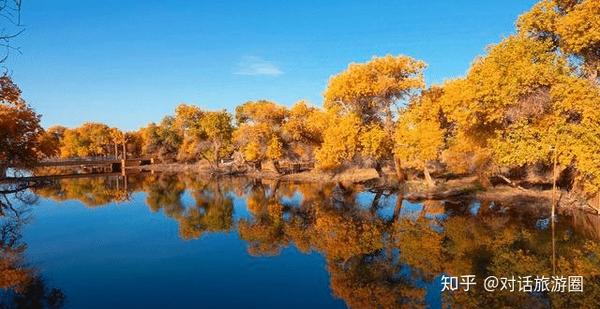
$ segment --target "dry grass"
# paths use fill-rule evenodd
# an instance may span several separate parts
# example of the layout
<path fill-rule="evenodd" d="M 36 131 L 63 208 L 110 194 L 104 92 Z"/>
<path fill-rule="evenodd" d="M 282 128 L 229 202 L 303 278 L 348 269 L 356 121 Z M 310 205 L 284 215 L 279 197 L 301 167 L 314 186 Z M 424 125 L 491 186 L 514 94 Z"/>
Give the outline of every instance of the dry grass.
<path fill-rule="evenodd" d="M 359 183 L 379 178 L 377 172 L 371 168 L 352 168 L 336 174 L 328 173 L 314 170 L 303 172 L 284 175 L 278 176 L 279 179 L 291 181 L 310 182 L 324 183 L 329 182 L 355 183 Z"/>

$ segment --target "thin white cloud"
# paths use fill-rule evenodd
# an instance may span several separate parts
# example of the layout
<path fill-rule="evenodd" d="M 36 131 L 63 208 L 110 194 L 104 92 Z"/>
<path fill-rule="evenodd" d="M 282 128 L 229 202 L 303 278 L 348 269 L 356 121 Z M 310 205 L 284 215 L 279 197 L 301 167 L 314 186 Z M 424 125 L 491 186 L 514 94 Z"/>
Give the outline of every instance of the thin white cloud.
<path fill-rule="evenodd" d="M 251 56 L 245 56 L 241 60 L 237 65 L 237 70 L 233 73 L 237 75 L 262 76 L 280 76 L 284 72 L 275 64 L 259 57 Z"/>

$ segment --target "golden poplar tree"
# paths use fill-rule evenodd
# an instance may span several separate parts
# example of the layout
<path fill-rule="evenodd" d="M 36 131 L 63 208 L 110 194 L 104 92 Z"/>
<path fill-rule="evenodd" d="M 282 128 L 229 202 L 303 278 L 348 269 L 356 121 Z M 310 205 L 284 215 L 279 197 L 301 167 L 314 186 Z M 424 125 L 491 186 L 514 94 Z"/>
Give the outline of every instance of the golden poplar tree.
<path fill-rule="evenodd" d="M 335 168 L 353 158 L 355 154 L 349 154 L 349 150 L 361 153 L 364 158 L 374 163 L 375 167 L 381 175 L 381 166 L 384 160 L 391 158 L 392 150 L 391 143 L 377 143 L 377 141 L 392 140 L 395 114 L 393 107 L 400 102 L 404 101 L 424 86 L 422 72 L 425 67 L 425 63 L 406 56 L 394 56 L 388 55 L 384 57 L 375 57 L 369 62 L 357 64 L 350 64 L 345 71 L 331 78 L 324 94 L 325 100 L 324 106 L 332 116 L 333 122 L 346 126 L 350 129 L 355 127 L 353 122 L 357 117 L 358 123 L 357 139 L 344 139 L 344 135 L 332 136 L 326 134 L 339 134 L 340 129 L 329 129 L 324 132 L 324 142 L 318 157 L 323 159 L 328 158 L 328 162 L 318 165 L 322 167 Z M 347 148 L 337 158 L 333 159 L 334 154 L 341 148 Z M 355 143 L 355 145 L 346 145 L 349 143 Z M 383 132 L 387 135 L 384 139 Z M 362 138 L 358 136 L 365 134 Z"/>
<path fill-rule="evenodd" d="M 423 171 L 426 180 L 429 185 L 433 184 L 427 165 L 429 161 L 437 160 L 444 146 L 444 141 L 445 131 L 442 127 L 440 120 L 441 107 L 438 101 L 441 94 L 441 89 L 437 88 L 432 88 L 425 92 L 417 99 L 409 104 L 405 110 L 400 115 L 395 134 L 395 154 L 404 167 L 419 169 Z"/>
<path fill-rule="evenodd" d="M 581 59 L 583 63 L 583 73 L 593 81 L 597 82 L 600 69 L 600 1 L 594 0 L 542 0 L 533 6 L 531 10 L 519 17 L 517 24 L 519 31 L 534 38 L 544 40 L 550 40 L 557 49 L 569 56 L 573 56 Z"/>

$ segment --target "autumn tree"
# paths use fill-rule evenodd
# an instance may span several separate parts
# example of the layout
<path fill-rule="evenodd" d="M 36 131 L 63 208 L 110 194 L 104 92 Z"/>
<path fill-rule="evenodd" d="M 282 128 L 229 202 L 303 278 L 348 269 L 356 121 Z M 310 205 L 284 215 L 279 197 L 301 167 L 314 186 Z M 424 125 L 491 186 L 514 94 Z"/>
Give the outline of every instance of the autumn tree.
<path fill-rule="evenodd" d="M 543 0 L 534 5 L 532 9 L 519 17 L 517 24 L 519 32 L 543 41 L 549 40 L 554 47 L 567 56 L 572 56 L 581 60 L 583 74 L 593 81 L 597 82 L 600 70 L 600 2 L 596 0 Z"/>
<path fill-rule="evenodd" d="M 58 125 L 48 128 L 40 137 L 40 151 L 42 157 L 55 157 L 60 155 L 60 148 L 64 137 L 64 133 L 68 128 Z"/>
<path fill-rule="evenodd" d="M 374 122 L 384 124 L 387 130 L 393 130 L 393 105 L 408 98 L 410 94 L 424 86 L 422 72 L 425 67 L 425 63 L 406 56 L 395 56 L 388 55 L 384 57 L 374 57 L 370 62 L 358 64 L 354 63 L 349 65 L 347 70 L 331 78 L 324 94 L 325 100 L 325 108 L 329 109 L 333 106 L 340 106 L 343 114 L 353 113 L 361 117 L 362 123 L 369 124 Z"/>
<path fill-rule="evenodd" d="M 171 161 L 175 159 L 182 143 L 182 138 L 176 126 L 174 117 L 170 116 L 165 116 L 159 124 L 151 123 L 147 126 L 139 131 L 142 141 L 142 153 L 156 155 L 163 161 Z"/>
<path fill-rule="evenodd" d="M 235 117 L 238 127 L 233 136 L 234 143 L 243 155 L 246 161 L 253 162 L 258 164 L 266 160 L 276 160 L 280 158 L 284 155 L 284 147 L 281 135 L 282 127 L 288 112 L 286 108 L 270 101 L 263 100 L 247 102 L 237 107 Z"/>
<path fill-rule="evenodd" d="M 8 166 L 15 167 L 30 167 L 38 160 L 40 153 L 40 141 L 44 131 L 40 124 L 40 115 L 35 112 L 21 97 L 21 91 L 8 75 L 4 75 L 0 77 L 0 177 L 4 176 Z"/>
<path fill-rule="evenodd" d="M 600 168 L 596 149 L 600 149 L 598 127 L 600 119 L 597 109 L 599 100 L 598 89 L 591 81 L 578 78 L 565 57 L 554 51 L 551 40 L 536 40 L 517 34 L 490 48 L 488 54 L 475 62 L 465 79 L 455 81 L 446 85 L 442 101 L 450 120 L 455 124 L 456 133 L 447 152 L 464 153 L 471 151 L 482 158 L 476 160 L 471 156 L 471 164 L 478 161 L 477 170 L 499 173 L 503 167 L 509 168 L 537 163 L 550 164 L 554 161 L 563 167 L 576 165 L 579 178 L 588 191 L 598 187 L 597 175 Z"/>
<path fill-rule="evenodd" d="M 111 128 L 105 124 L 92 122 L 87 122 L 79 127 L 65 130 L 63 140 L 60 151 L 62 157 L 76 157 L 99 156 L 107 156 L 111 154 L 113 150 L 113 138 L 111 134 Z"/>
<path fill-rule="evenodd" d="M 357 145 L 352 146 L 362 152 L 362 156 L 373 161 L 381 175 L 380 167 L 383 159 L 391 157 L 391 143 L 377 143 L 386 139 L 392 140 L 395 119 L 393 107 L 406 100 L 413 94 L 424 86 L 422 72 L 425 67 L 425 63 L 406 56 L 389 56 L 377 57 L 366 63 L 349 65 L 347 70 L 331 78 L 324 94 L 325 100 L 324 106 L 329 111 L 335 112 L 341 117 L 358 117 L 360 122 L 359 135 L 366 134 L 365 137 L 357 139 Z M 332 153 L 329 147 L 338 149 L 339 145 L 324 142 L 321 152 Z M 352 142 L 339 139 L 338 143 Z"/>
<path fill-rule="evenodd" d="M 188 132 L 195 130 L 199 126 L 199 122 L 204 112 L 198 107 L 193 105 L 181 104 L 176 107 L 175 111 L 174 120 L 174 125 L 180 132 L 184 139 Z"/>
<path fill-rule="evenodd" d="M 600 89 L 592 85 L 587 81 L 565 75 L 551 88 L 546 96 L 548 112 L 535 119 L 531 117 L 518 119 L 510 125 L 510 129 L 499 135 L 492 145 L 496 158 L 500 163 L 511 166 L 515 165 L 520 166 L 528 164 L 541 163 L 552 166 L 553 172 L 553 182 L 557 182 L 558 168 L 575 167 L 576 171 L 576 179 L 585 192 L 592 194 L 600 192 L 600 113 L 597 108 L 600 104 Z"/>
<path fill-rule="evenodd" d="M 127 153 L 126 157 L 139 157 L 143 155 L 143 138 L 140 131 L 133 131 L 125 132 L 125 149 Z"/>
<path fill-rule="evenodd" d="M 232 144 L 232 140 L 233 128 L 231 116 L 226 110 L 222 111 L 201 111 L 195 121 L 189 123 L 189 130 L 183 140 L 183 143 L 179 152 L 179 158 L 186 160 L 197 160 L 201 158 L 206 160 L 217 167 L 221 159 L 227 157 L 233 149 Z"/>
<path fill-rule="evenodd" d="M 114 147 L 114 155 L 115 159 L 119 158 L 119 148 L 123 148 L 120 146 L 125 143 L 126 139 L 125 134 L 118 129 L 116 128 L 112 128 L 111 127 L 109 135 L 110 134 L 111 141 Z M 123 159 L 126 157 L 124 153 L 122 157 Z"/>
<path fill-rule="evenodd" d="M 323 142 L 321 147 L 317 149 L 315 155 L 317 162 L 316 167 L 323 170 L 333 170 L 343 166 L 345 164 L 352 163 L 360 148 L 359 141 L 361 126 L 361 122 L 360 117 L 352 113 L 347 115 L 339 116 L 328 111 L 329 124 L 323 132 Z"/>
<path fill-rule="evenodd" d="M 410 103 L 400 115 L 395 134 L 395 153 L 398 160 L 403 165 L 396 168 L 404 168 L 408 167 L 423 170 L 426 181 L 430 185 L 434 185 L 428 167 L 428 162 L 437 160 L 444 146 L 444 138 L 446 133 L 441 120 L 442 109 L 439 101 L 442 91 L 440 88 L 432 88 L 423 92 L 421 96 Z"/>
<path fill-rule="evenodd" d="M 326 128 L 328 124 L 326 112 L 316 107 L 310 106 L 306 101 L 299 101 L 292 106 L 289 111 L 288 116 L 282 127 L 283 131 L 282 135 L 284 140 L 289 144 L 291 159 L 300 159 L 312 161 L 314 158 L 314 151 L 320 146 L 323 141 L 323 132 Z"/>
<path fill-rule="evenodd" d="M 568 69 L 563 61 L 561 66 L 555 54 L 550 51 L 548 42 L 531 40 L 524 37 L 515 36 L 507 39 L 497 45 L 490 48 L 487 55 L 476 60 L 464 80 L 460 80 L 450 83 L 445 87 L 442 102 L 450 120 L 454 122 L 457 129 L 455 137 L 450 146 L 450 151 L 464 152 L 471 149 L 475 154 L 487 156 L 487 159 L 481 159 L 482 164 L 474 168 L 478 170 L 489 170 L 493 168 L 493 154 L 489 151 L 492 141 L 511 124 L 511 114 L 519 110 L 525 113 L 529 112 L 531 116 L 538 116 L 544 113 L 545 103 L 540 100 L 525 100 L 537 94 L 541 94 L 551 85 L 558 75 L 565 74 Z"/>

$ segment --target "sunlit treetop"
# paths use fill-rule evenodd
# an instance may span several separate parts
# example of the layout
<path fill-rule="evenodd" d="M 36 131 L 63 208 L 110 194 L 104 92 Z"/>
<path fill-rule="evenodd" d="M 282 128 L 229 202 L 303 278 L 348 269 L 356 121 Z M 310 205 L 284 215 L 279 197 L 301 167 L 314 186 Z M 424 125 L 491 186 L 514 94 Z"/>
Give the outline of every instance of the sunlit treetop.
<path fill-rule="evenodd" d="M 583 60 L 584 68 L 584 74 L 593 80 L 598 78 L 598 72 L 600 68 L 600 1 L 594 0 L 541 0 L 531 10 L 518 18 L 517 26 L 520 32 L 541 40 L 550 39 L 556 47 L 566 54 L 575 56 Z"/>
<path fill-rule="evenodd" d="M 291 107 L 287 120 L 284 124 L 283 127 L 284 132 L 291 140 L 308 143 L 320 143 L 322 140 L 322 132 L 327 127 L 328 115 L 320 109 L 309 105 L 309 104 L 304 101 L 299 101 Z"/>
<path fill-rule="evenodd" d="M 181 104 L 176 107 L 175 112 L 175 127 L 182 132 L 192 131 L 196 129 L 203 114 L 203 111 L 199 107 L 192 105 L 185 104 Z"/>
<path fill-rule="evenodd" d="M 552 86 L 564 78 L 572 74 L 565 58 L 553 52 L 549 41 L 534 40 L 521 36 L 512 36 L 489 48 L 487 55 L 476 60 L 465 78 L 448 82 L 444 87 L 444 94 L 441 98 L 441 103 L 450 120 L 456 123 L 465 130 L 478 130 L 482 134 L 488 134 L 520 119 L 535 118 L 547 113 L 548 104 L 547 95 Z"/>
<path fill-rule="evenodd" d="M 334 106 L 339 106 L 342 113 L 354 113 L 362 117 L 363 121 L 370 122 L 374 120 L 381 120 L 388 117 L 390 106 L 398 100 L 406 99 L 414 90 L 424 87 L 424 81 L 422 72 L 426 66 L 424 62 L 416 60 L 410 57 L 401 55 L 397 56 L 388 55 L 383 57 L 374 57 L 371 61 L 364 63 L 351 63 L 345 71 L 331 78 L 324 94 L 325 100 L 324 107 L 329 110 Z"/>
<path fill-rule="evenodd" d="M 251 122 L 252 123 L 265 123 L 273 125 L 282 123 L 286 116 L 287 111 L 285 107 L 270 101 L 264 100 L 260 100 L 256 101 L 249 101 L 235 108 L 235 117 L 238 124 Z"/>

